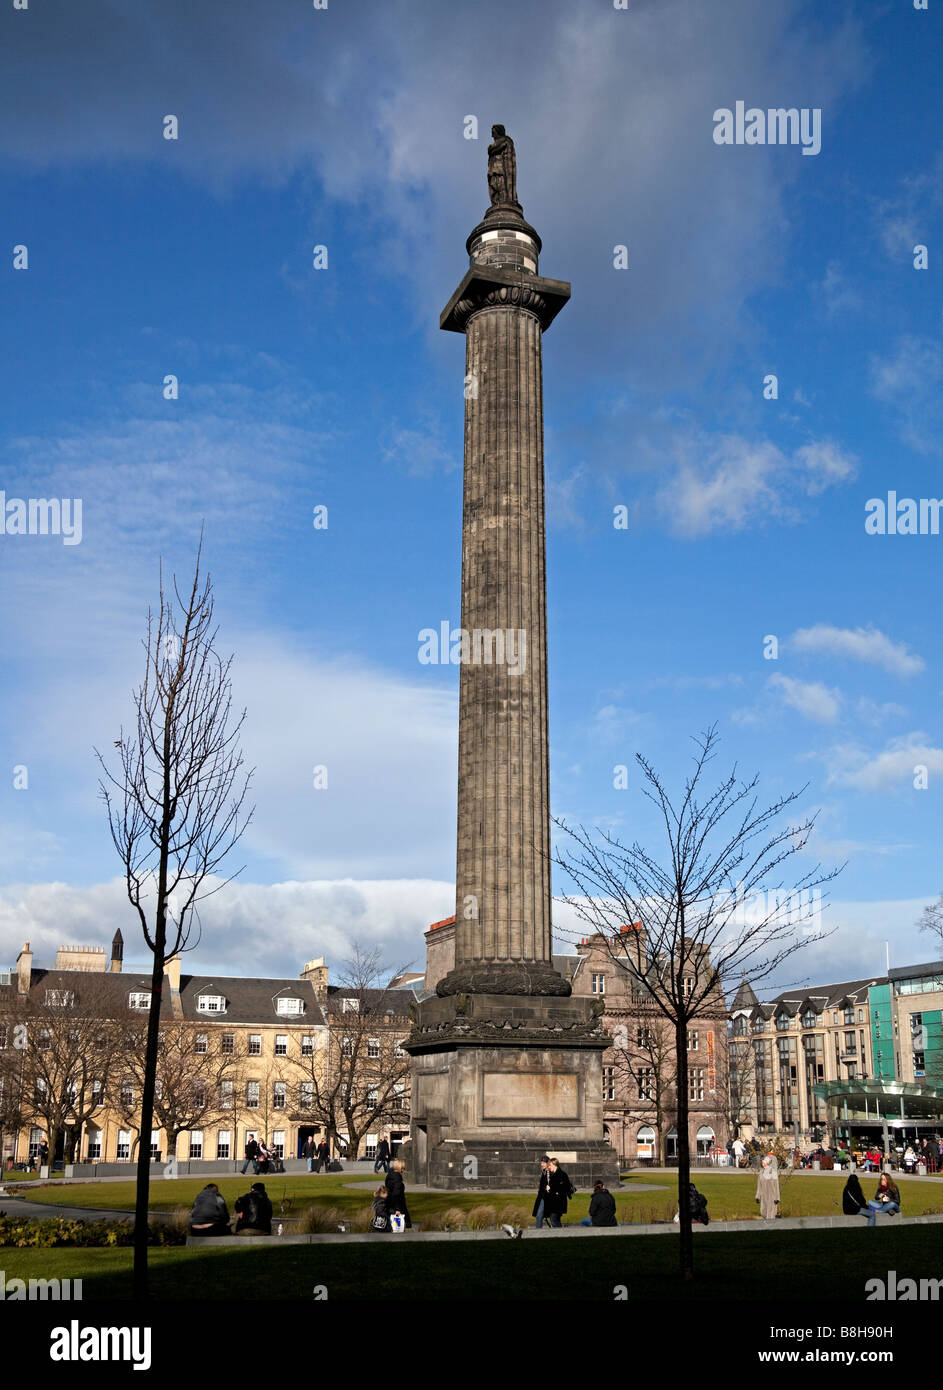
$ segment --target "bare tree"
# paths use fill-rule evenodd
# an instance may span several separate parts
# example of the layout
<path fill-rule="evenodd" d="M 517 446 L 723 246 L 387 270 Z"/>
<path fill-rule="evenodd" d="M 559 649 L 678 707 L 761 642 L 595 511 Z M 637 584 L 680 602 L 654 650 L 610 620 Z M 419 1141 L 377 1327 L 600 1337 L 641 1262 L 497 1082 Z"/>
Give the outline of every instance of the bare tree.
<path fill-rule="evenodd" d="M 4 1152 L 4 1137 L 9 1136 L 12 1140 L 14 1158 L 17 1138 L 27 1120 L 28 1113 L 24 1092 L 25 1050 L 27 1042 L 27 1030 L 19 1002 L 14 995 L 12 1002 L 0 1012 L 0 1158 Z"/>
<path fill-rule="evenodd" d="M 613 1029 L 613 1048 L 611 1056 L 617 1095 L 624 1097 L 626 1107 L 652 1123 L 656 1136 L 655 1164 L 664 1161 L 666 1131 L 676 1120 L 676 1075 L 674 1034 L 651 1001 L 645 1001 L 637 994 L 631 996 L 631 1006 L 624 1014 L 620 1013 L 620 1021 Z"/>
<path fill-rule="evenodd" d="M 188 1021 L 164 1021 L 160 1030 L 153 1113 L 158 1125 L 167 1135 L 167 1159 L 176 1159 L 178 1138 L 182 1133 L 202 1128 L 204 1120 L 232 1116 L 236 1060 L 233 1054 L 222 1052 L 219 1035 Z M 129 1037 L 129 1045 L 125 1054 L 128 1072 L 140 1094 L 145 1082 L 147 1029 L 139 1026 Z"/>
<path fill-rule="evenodd" d="M 346 1153 L 355 1158 L 363 1137 L 381 1127 L 404 1121 L 408 1113 L 410 1060 L 399 1045 L 409 1031 L 408 1004 L 413 1001 L 410 993 L 389 988 L 389 981 L 402 974 L 405 967 L 391 974 L 382 969 L 382 951 L 368 950 L 354 942 L 353 953 L 323 1002 L 329 1021 L 326 1048 L 298 1059 L 297 1109 L 320 1122 L 336 1148 L 346 1139 Z"/>
<path fill-rule="evenodd" d="M 144 683 L 134 692 L 135 730 L 118 738 L 119 772 L 113 776 L 98 753 L 105 777 L 101 784 L 113 842 L 123 864 L 129 901 L 136 912 L 153 963 L 140 1121 L 143 1135 L 151 1134 L 165 963 L 187 948 L 198 914 L 198 903 L 231 880 L 216 881 L 215 872 L 242 834 L 252 814 L 242 812 L 251 774 L 245 773 L 237 739 L 246 713 L 233 720 L 230 674 L 232 656 L 223 661 L 216 653 L 211 579 L 200 577 L 201 540 L 191 590 L 182 594 L 174 578 L 172 595 L 166 594 L 161 576 L 158 615 L 148 611 Z M 147 1233 L 150 1145 L 142 1142 L 138 1152 L 133 1289 L 135 1298 L 147 1297 Z"/>
<path fill-rule="evenodd" d="M 612 834 L 562 828 L 572 843 L 557 854 L 557 862 L 578 890 L 564 898 L 581 919 L 605 935 L 615 965 L 626 972 L 637 993 L 649 995 L 674 1032 L 677 1072 L 678 1179 L 681 1275 L 693 1279 L 693 1245 L 689 1202 L 690 1168 L 687 1029 L 694 1020 L 716 1011 L 716 999 L 747 971 L 753 981 L 770 977 L 796 952 L 827 935 L 813 925 L 820 906 L 819 888 L 839 871 L 823 874 L 817 865 L 784 893 L 779 867 L 807 844 L 815 818 L 776 828 L 781 817 L 806 789 L 789 794 L 760 811 L 756 799 L 757 776 L 745 782 L 738 779 L 736 768 L 712 789 L 703 785 L 719 739 L 713 726 L 695 740 L 694 772 L 687 778 L 677 807 L 652 765 L 640 754 L 635 755 L 645 794 L 656 808 L 665 833 L 666 851 L 663 863 L 637 843 L 625 847 Z M 639 931 L 620 931 L 625 923 L 640 923 Z"/>
<path fill-rule="evenodd" d="M 53 1163 L 61 1136 L 66 1162 L 74 1156 L 83 1125 L 103 1109 L 111 1092 L 119 1051 L 111 1014 L 110 1000 L 104 980 L 90 973 L 77 976 L 52 976 L 49 985 L 34 990 L 21 1004 L 19 1021 L 26 1026 L 26 1047 L 22 1054 L 21 1093 L 27 1118 L 43 1126 L 49 1148 L 50 1159 Z"/>

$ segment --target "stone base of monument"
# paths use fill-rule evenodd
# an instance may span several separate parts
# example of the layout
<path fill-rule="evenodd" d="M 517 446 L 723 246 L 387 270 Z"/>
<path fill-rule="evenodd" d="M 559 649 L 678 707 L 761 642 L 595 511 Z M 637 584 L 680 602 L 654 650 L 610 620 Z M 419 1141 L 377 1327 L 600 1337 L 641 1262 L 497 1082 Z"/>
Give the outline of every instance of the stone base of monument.
<path fill-rule="evenodd" d="M 609 1185 L 619 1183 L 618 1157 L 603 1138 L 602 1053 L 611 1042 L 602 1027 L 598 1003 L 581 997 L 462 994 L 426 1000 L 415 1007 L 413 1029 L 404 1047 L 413 1056 L 410 1178 L 442 1189 L 536 1191 L 541 1155 L 557 1156 L 576 1186 L 586 1192 L 599 1177 Z"/>

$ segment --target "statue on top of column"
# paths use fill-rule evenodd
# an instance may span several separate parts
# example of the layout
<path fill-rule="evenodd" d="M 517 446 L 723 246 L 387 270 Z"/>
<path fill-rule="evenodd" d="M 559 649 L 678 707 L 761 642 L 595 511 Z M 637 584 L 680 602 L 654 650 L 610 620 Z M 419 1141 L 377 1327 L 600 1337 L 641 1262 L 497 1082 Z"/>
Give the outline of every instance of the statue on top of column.
<path fill-rule="evenodd" d="M 517 205 L 516 174 L 516 157 L 514 144 L 512 138 L 506 134 L 504 126 L 496 123 L 492 128 L 493 141 L 488 148 L 488 183 L 491 206 Z"/>

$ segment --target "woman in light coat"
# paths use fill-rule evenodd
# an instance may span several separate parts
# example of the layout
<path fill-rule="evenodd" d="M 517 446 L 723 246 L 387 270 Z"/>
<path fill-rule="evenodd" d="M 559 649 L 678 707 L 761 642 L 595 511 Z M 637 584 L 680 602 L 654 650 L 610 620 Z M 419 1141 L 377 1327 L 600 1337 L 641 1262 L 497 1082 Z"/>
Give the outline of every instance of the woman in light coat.
<path fill-rule="evenodd" d="M 774 1219 L 777 1215 L 777 1206 L 780 1200 L 780 1192 L 778 1178 L 778 1165 L 776 1157 L 770 1153 L 763 1157 L 757 1183 L 756 1200 L 760 1205 L 762 1219 Z"/>

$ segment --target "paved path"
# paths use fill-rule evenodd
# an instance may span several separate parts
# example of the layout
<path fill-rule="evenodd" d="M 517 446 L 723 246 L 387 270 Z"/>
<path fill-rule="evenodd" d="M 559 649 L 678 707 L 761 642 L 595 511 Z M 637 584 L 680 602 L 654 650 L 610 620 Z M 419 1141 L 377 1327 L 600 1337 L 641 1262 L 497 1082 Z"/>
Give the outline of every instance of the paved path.
<path fill-rule="evenodd" d="M 760 1219 L 714 1222 L 707 1227 L 695 1225 L 692 1229 L 698 1238 L 708 1238 L 709 1234 L 771 1230 L 867 1229 L 860 1217 L 836 1215 L 821 1217 L 779 1218 L 769 1222 Z M 527 1227 L 521 1231 L 521 1238 L 543 1241 L 566 1239 L 629 1237 L 644 1235 L 676 1235 L 681 1227 L 673 1222 L 651 1223 L 628 1223 L 614 1228 L 565 1226 L 556 1229 Z M 363 1233 L 292 1235 L 286 1232 L 282 1237 L 255 1236 L 251 1241 L 253 1246 L 299 1244 L 384 1242 L 388 1244 L 386 1234 Z M 411 1230 L 399 1234 L 397 1241 L 422 1242 L 477 1240 L 505 1240 L 509 1238 L 505 1230 L 465 1230 L 452 1232 Z M 883 1228 L 943 1223 L 943 1214 L 912 1217 L 887 1217 L 882 1224 Z M 191 1238 L 187 1238 L 187 1246 L 247 1246 L 246 1237 Z"/>

